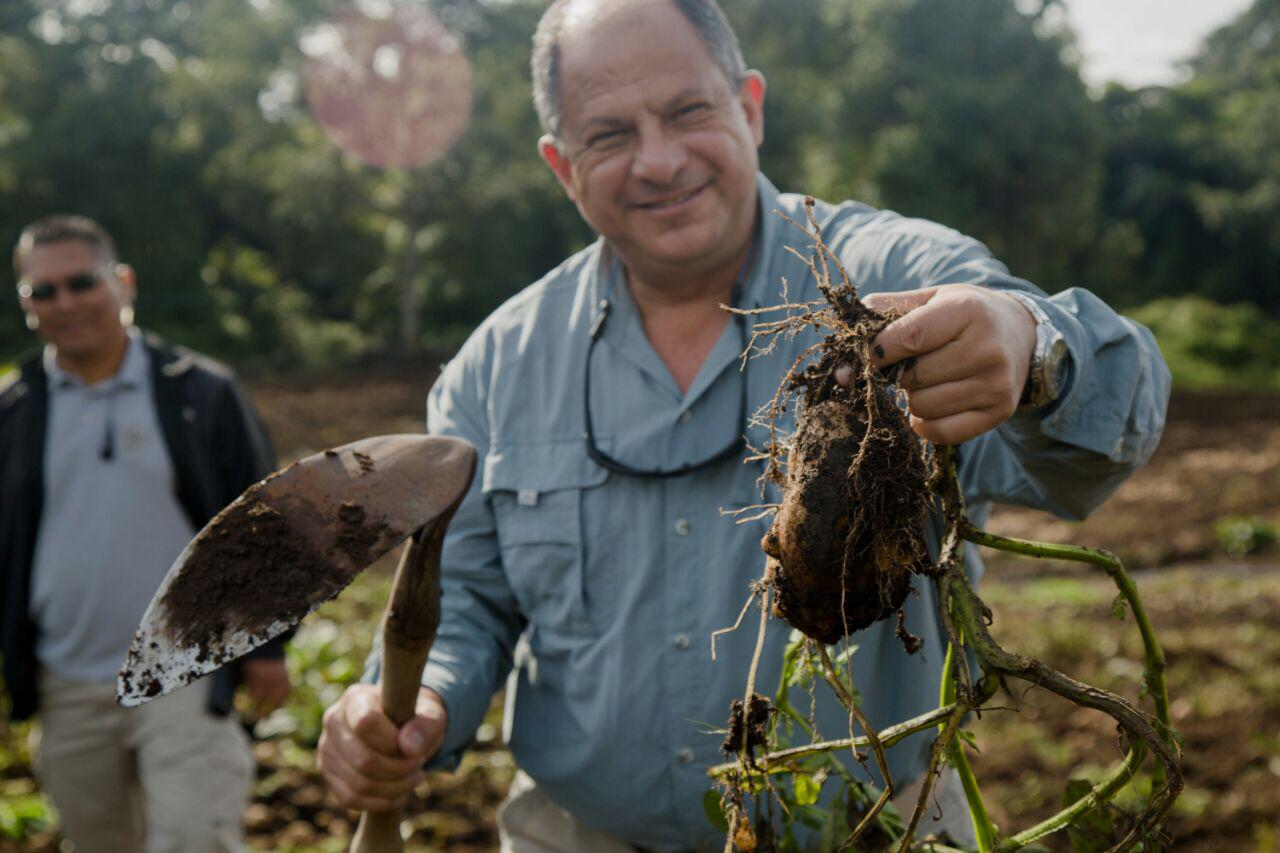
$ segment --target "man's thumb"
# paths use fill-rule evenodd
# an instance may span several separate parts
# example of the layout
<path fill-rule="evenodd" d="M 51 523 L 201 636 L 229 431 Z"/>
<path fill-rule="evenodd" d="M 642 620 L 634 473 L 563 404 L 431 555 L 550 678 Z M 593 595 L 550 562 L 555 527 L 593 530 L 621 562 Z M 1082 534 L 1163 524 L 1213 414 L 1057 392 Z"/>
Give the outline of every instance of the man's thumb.
<path fill-rule="evenodd" d="M 425 760 L 432 756 L 438 748 L 443 737 L 443 720 L 428 718 L 420 715 L 415 717 L 400 730 L 398 740 L 401 751 L 405 756 Z"/>

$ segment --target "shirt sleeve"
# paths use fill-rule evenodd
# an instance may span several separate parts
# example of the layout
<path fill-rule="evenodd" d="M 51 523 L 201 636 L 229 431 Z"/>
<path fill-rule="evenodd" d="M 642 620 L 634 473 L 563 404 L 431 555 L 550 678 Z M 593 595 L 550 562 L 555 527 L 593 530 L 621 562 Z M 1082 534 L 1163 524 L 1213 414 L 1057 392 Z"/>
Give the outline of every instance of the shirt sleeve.
<path fill-rule="evenodd" d="M 1106 499 L 1127 476 L 1147 462 L 1161 438 L 1170 390 L 1170 375 L 1151 332 L 1143 326 L 1118 314 L 1087 290 L 1071 288 L 1050 296 L 1026 281 L 1013 276 L 982 244 L 966 238 L 928 270 L 926 286 L 963 283 L 1023 292 L 1036 300 L 1051 322 L 1064 335 L 1070 355 L 1069 375 L 1062 396 L 1043 410 L 1016 414 L 998 428 L 964 444 L 960 452 L 962 485 L 969 500 L 990 500 L 1043 509 L 1069 519 L 1082 519 Z"/>
<path fill-rule="evenodd" d="M 483 491 L 483 463 L 489 446 L 485 404 L 487 379 L 486 359 L 481 331 L 446 368 L 427 397 L 427 423 L 430 434 L 459 437 L 474 445 L 480 461 L 478 473 L 449 526 L 442 549 L 442 619 L 421 683 L 440 695 L 449 715 L 443 745 L 430 767 L 454 767 L 483 720 L 493 696 L 512 667 L 513 648 L 525 624 L 503 570 L 492 510 Z M 377 649 L 365 678 L 377 677 Z"/>
<path fill-rule="evenodd" d="M 234 376 L 229 376 L 219 384 L 216 414 L 218 421 L 217 435 L 223 437 L 218 446 L 222 493 L 219 498 L 224 505 L 234 500 L 247 488 L 265 477 L 277 468 L 277 460 L 265 428 L 257 412 Z"/>

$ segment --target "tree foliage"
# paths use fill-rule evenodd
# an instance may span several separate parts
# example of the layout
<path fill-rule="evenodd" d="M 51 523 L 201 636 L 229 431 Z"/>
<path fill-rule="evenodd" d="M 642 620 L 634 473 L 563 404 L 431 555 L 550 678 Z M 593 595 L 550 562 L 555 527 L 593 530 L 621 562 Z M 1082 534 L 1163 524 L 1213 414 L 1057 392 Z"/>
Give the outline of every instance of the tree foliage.
<path fill-rule="evenodd" d="M 430 7 L 461 40 L 471 64 L 474 98 L 471 128 L 441 161 L 411 170 L 376 170 L 337 150 L 313 119 L 304 96 L 302 37 L 339 6 L 335 0 L 10 0 L 0 9 L 0 243 L 11 247 L 22 225 L 41 214 L 75 210 L 102 220 L 140 273 L 140 320 L 194 346 L 253 363 L 327 363 L 371 350 L 453 343 L 498 304 L 592 237 L 536 155 L 538 129 L 529 94 L 529 41 L 543 0 L 433 0 Z M 1280 309 L 1280 0 L 1263 0 L 1207 41 L 1184 86 L 1136 91 L 1115 87 L 1092 99 L 1080 80 L 1069 35 L 1043 7 L 1028 13 L 1006 0 L 723 0 L 750 62 L 769 77 L 763 169 L 782 189 L 864 201 L 943 222 L 982 239 L 1018 273 L 1052 290 L 1079 283 L 1124 306 L 1181 293 Z M 0 359 L 30 345 L 14 299 L 0 300 Z"/>

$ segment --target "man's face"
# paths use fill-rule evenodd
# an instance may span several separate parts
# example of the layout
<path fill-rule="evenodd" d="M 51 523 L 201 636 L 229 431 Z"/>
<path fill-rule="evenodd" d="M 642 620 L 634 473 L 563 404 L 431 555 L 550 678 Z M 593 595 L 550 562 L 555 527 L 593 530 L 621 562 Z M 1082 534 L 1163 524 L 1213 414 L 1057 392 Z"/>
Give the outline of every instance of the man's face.
<path fill-rule="evenodd" d="M 763 79 L 754 72 L 736 92 L 690 24 L 671 2 L 621 3 L 604 0 L 570 19 L 561 44 L 560 81 L 561 139 L 543 138 L 542 154 L 590 225 L 615 245 L 625 260 L 654 272 L 694 272 L 724 264 L 746 250 L 755 216 L 757 149 L 763 138 Z"/>
<path fill-rule="evenodd" d="M 106 263 L 97 247 L 76 238 L 35 245 L 26 255 L 22 263 L 20 286 L 20 301 L 24 311 L 35 315 L 39 322 L 38 332 L 44 341 L 57 347 L 60 354 L 73 358 L 91 358 L 111 351 L 124 332 L 120 317 L 121 308 L 133 300 L 132 271 L 125 265 Z"/>

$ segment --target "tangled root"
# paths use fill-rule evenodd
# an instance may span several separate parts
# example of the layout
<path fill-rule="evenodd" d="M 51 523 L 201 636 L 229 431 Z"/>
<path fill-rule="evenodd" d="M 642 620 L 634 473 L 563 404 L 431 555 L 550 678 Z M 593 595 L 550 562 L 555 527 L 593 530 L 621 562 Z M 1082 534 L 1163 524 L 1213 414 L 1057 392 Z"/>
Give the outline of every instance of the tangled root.
<path fill-rule="evenodd" d="M 796 429 L 787 441 L 770 448 L 770 469 L 787 473 L 774 476 L 783 486 L 783 500 L 761 547 L 769 557 L 766 578 L 774 587 L 774 613 L 807 635 L 827 645 L 889 616 L 901 608 L 911 588 L 911 577 L 931 566 L 924 542 L 925 519 L 931 501 L 923 447 L 899 404 L 898 371 L 882 372 L 870 363 L 873 339 L 892 320 L 862 305 L 843 270 L 831 257 L 844 282 L 832 287 L 823 246 L 811 221 L 818 260 L 807 259 L 826 301 L 807 305 L 778 324 L 771 334 L 793 333 L 806 326 L 826 327 L 830 333 L 814 348 L 818 357 L 790 371 L 769 412 L 770 421 L 792 401 L 799 403 Z M 836 370 L 848 366 L 852 375 L 847 387 L 835 381 Z"/>

